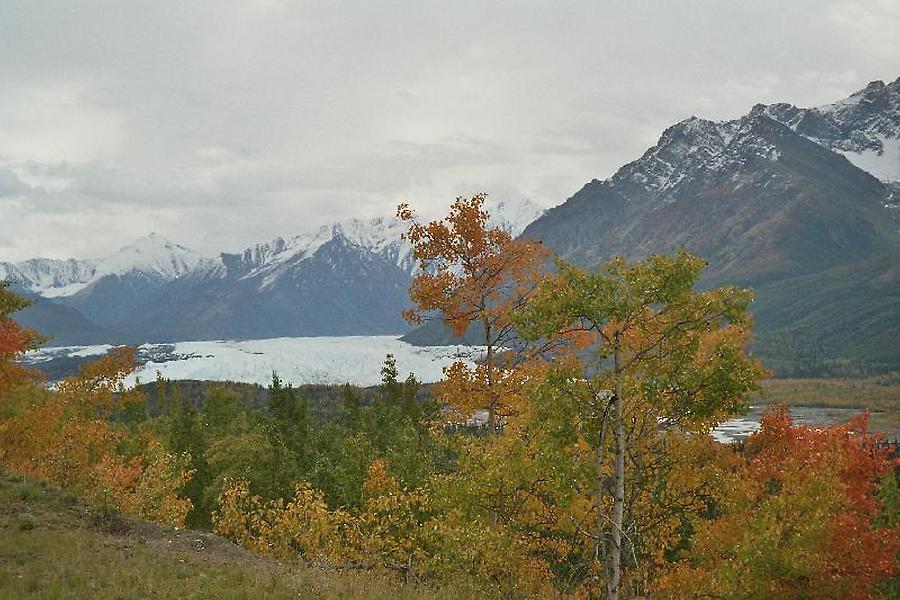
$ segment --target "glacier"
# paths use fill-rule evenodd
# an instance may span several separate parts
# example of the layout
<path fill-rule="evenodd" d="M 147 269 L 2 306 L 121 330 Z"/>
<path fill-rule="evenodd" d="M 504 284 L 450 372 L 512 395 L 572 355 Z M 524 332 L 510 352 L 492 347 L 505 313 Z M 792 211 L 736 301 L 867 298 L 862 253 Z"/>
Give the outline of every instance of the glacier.
<path fill-rule="evenodd" d="M 412 346 L 393 336 L 344 336 L 340 337 L 289 337 L 236 341 L 203 341 L 140 345 L 136 351 L 142 366 L 124 381 L 127 387 L 155 381 L 157 373 L 169 380 L 229 381 L 268 385 L 275 371 L 284 382 L 294 385 L 311 384 L 349 384 L 364 387 L 381 383 L 381 370 L 386 354 L 394 355 L 401 378 L 413 373 L 422 383 L 433 383 L 442 379 L 444 368 L 459 360 L 471 366 L 484 355 L 484 348 L 467 346 Z M 98 357 L 112 349 L 111 344 L 45 348 L 27 353 L 23 361 L 38 369 L 54 360 Z M 752 406 L 749 414 L 733 417 L 709 432 L 715 440 L 724 443 L 740 441 L 759 429 L 759 419 L 767 406 Z M 844 409 L 794 406 L 789 409 L 798 422 L 808 424 L 843 423 L 859 411 L 852 409 Z M 875 412 L 871 430 L 897 435 L 896 427 L 885 414 Z"/>
<path fill-rule="evenodd" d="M 228 340 L 179 342 L 168 344 L 143 344 L 136 350 L 143 363 L 125 382 L 127 387 L 154 381 L 158 374 L 169 380 L 197 380 L 230 381 L 269 385 L 274 371 L 285 382 L 295 385 L 308 384 L 351 384 L 364 387 L 376 385 L 381 381 L 381 368 L 388 353 L 395 357 L 401 378 L 411 373 L 423 383 L 434 383 L 442 378 L 444 368 L 459 360 L 471 365 L 484 354 L 481 348 L 461 345 L 420 347 L 401 341 L 398 336 L 337 336 L 333 337 L 294 337 L 233 341 Z M 100 356 L 113 347 L 108 345 L 45 348 L 29 352 L 23 361 L 39 369 L 42 363 L 61 358 Z"/>

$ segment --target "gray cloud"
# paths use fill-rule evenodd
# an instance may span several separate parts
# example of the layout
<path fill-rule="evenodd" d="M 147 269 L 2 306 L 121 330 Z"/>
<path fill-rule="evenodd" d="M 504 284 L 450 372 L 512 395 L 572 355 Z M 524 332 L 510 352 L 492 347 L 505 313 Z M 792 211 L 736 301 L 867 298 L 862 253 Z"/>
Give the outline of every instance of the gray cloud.
<path fill-rule="evenodd" d="M 16 173 L 9 169 L 4 168 L 0 168 L 0 198 L 15 198 L 28 192 L 31 188 L 22 181 Z"/>
<path fill-rule="evenodd" d="M 756 102 L 787 101 L 806 106 L 837 100 L 873 80 L 900 76 L 900 6 L 893 0 L 621 1 L 375 2 L 315 3 L 266 0 L 124 3 L 117 0 L 68 2 L 12 0 L 0 6 L 0 261 L 37 256 L 99 256 L 151 230 L 203 251 L 231 249 L 340 218 L 389 214 L 401 200 L 435 213 L 454 196 L 484 190 L 502 198 L 529 198 L 547 205 L 559 203 L 593 177 L 604 177 L 642 153 L 668 124 L 694 114 L 719 119 L 742 115 Z"/>

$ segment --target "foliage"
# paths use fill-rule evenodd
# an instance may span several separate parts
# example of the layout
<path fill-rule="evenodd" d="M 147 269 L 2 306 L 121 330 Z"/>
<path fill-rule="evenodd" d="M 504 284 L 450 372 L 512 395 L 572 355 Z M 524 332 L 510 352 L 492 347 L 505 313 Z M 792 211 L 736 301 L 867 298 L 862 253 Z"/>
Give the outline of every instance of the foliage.
<path fill-rule="evenodd" d="M 419 262 L 419 269 L 410 286 L 410 296 L 416 308 L 403 313 L 410 322 L 419 323 L 437 313 L 442 321 L 457 335 L 462 335 L 473 325 L 479 328 L 486 352 L 484 358 L 473 369 L 459 361 L 448 369 L 440 391 L 446 403 L 459 411 L 464 421 L 476 409 L 488 409 L 488 430 L 496 434 L 497 427 L 516 408 L 508 403 L 514 395 L 504 393 L 509 384 L 510 370 L 516 366 L 516 357 L 511 355 L 516 336 L 512 315 L 526 304 L 540 282 L 549 254 L 539 242 L 514 238 L 501 227 L 488 227 L 489 214 L 482 208 L 487 195 L 478 194 L 469 199 L 460 197 L 452 203 L 447 218 L 421 225 L 417 220 L 407 204 L 398 205 L 397 217 L 411 224 L 405 237 L 413 247 L 413 258 Z"/>
<path fill-rule="evenodd" d="M 590 273 L 558 260 L 558 274 L 544 280 L 530 303 L 512 319 L 524 338 L 544 343 L 555 338 L 576 346 L 591 346 L 597 359 L 589 377 L 566 387 L 587 387 L 579 394 L 581 419 L 592 430 L 585 437 L 594 444 L 595 464 L 593 535 L 598 559 L 604 558 L 607 596 L 615 599 L 629 586 L 638 594 L 644 587 L 638 565 L 645 571 L 673 547 L 666 545 L 683 524 L 683 515 L 702 510 L 702 490 L 709 487 L 709 480 L 680 478 L 670 447 L 684 433 L 704 433 L 731 414 L 746 409 L 746 394 L 754 389 L 763 369 L 745 354 L 751 326 L 747 312 L 752 294 L 732 287 L 699 292 L 693 290 L 705 263 L 691 254 L 680 252 L 671 256 L 654 255 L 636 264 L 617 258 Z M 614 435 L 614 456 L 612 472 L 606 470 L 607 429 Z M 677 481 L 694 485 L 683 488 L 672 484 Z M 628 581 L 627 566 L 636 574 Z M 653 544 L 644 543 L 652 534 Z M 653 523 L 652 532 L 644 525 Z"/>
<path fill-rule="evenodd" d="M 316 426 L 309 414 L 309 403 L 300 391 L 284 384 L 275 376 L 269 388 L 264 410 L 224 386 L 209 386 L 199 404 L 172 400 L 168 382 L 158 382 L 157 389 L 159 404 L 167 407 L 152 426 L 176 454 L 189 456 L 193 477 L 181 491 L 194 505 L 187 522 L 195 526 L 208 528 L 219 499 L 230 481 L 245 480 L 250 494 L 259 497 L 262 502 L 277 501 L 288 502 L 295 493 L 297 481 L 305 481 L 320 493 L 329 507 L 359 508 L 364 502 L 364 484 L 369 466 L 377 459 L 384 459 L 403 486 L 419 486 L 448 459 L 445 449 L 432 434 L 431 426 L 438 413 L 434 402 L 419 397 L 420 384 L 411 375 L 401 382 L 393 357 L 388 356 L 383 367 L 383 384 L 366 406 L 361 401 L 359 391 L 348 386 L 345 390 L 345 412 L 337 420 Z"/>
<path fill-rule="evenodd" d="M 897 554 L 900 549 L 900 527 L 888 517 L 883 521 L 884 506 L 877 494 L 880 479 L 893 469 L 886 450 L 877 448 L 876 437 L 867 433 L 864 414 L 846 426 L 819 428 L 793 424 L 785 406 L 771 411 L 763 418 L 761 430 L 749 438 L 737 465 L 721 482 L 725 493 L 715 519 L 700 524 L 693 546 L 671 571 L 655 583 L 656 592 L 666 597 L 804 598 L 812 588 L 822 598 L 871 598 L 876 584 L 898 572 Z"/>
<path fill-rule="evenodd" d="M 20 390 L 30 401 L 29 405 L 20 404 L 21 410 L 0 422 L 0 464 L 19 473 L 42 479 L 78 493 L 95 502 L 109 508 L 181 525 L 191 503 L 177 493 L 190 475 L 182 458 L 167 451 L 151 432 L 132 433 L 114 418 L 121 415 L 129 405 L 143 403 L 142 394 L 123 390 L 122 380 L 134 366 L 132 349 L 122 348 L 82 368 L 79 374 L 59 383 L 55 390 L 29 388 Z"/>
<path fill-rule="evenodd" d="M 21 326 L 11 318 L 12 313 L 19 311 L 27 307 L 31 302 L 9 289 L 9 282 L 0 281 L 0 416 L 4 408 L 4 396 L 11 388 L 33 380 L 37 377 L 37 373 L 20 365 L 15 362 L 20 355 L 29 350 L 36 348 L 46 339 L 36 332 Z"/>
<path fill-rule="evenodd" d="M 740 447 L 725 447 L 707 434 L 719 421 L 744 408 L 764 369 L 745 353 L 751 334 L 750 292 L 733 288 L 694 290 L 704 262 L 685 252 L 633 262 L 616 259 L 589 273 L 559 262 L 555 273 L 545 272 L 547 254 L 540 246 L 489 226 L 483 195 L 455 200 L 446 219 L 420 225 L 407 205 L 398 207 L 420 268 L 410 292 L 417 309 L 407 315 L 413 321 L 437 318 L 460 334 L 472 326 L 483 334 L 487 355 L 473 367 L 452 365 L 432 398 L 411 373 L 403 379 L 392 356 L 386 356 L 378 389 L 331 389 L 327 411 L 310 401 L 311 388 L 286 385 L 275 374 L 266 393 L 241 393 L 240 386 L 204 384 L 200 393 L 188 394 L 161 378 L 147 392 L 122 386 L 134 366 L 133 350 L 121 347 L 50 389 L 13 361 L 40 339 L 16 325 L 9 316 L 25 302 L 0 286 L 0 466 L 80 493 L 104 512 L 123 511 L 172 525 L 214 530 L 258 553 L 327 570 L 367 571 L 377 579 L 443 586 L 499 597 L 626 596 L 804 597 L 811 588 L 823 597 L 886 596 L 897 583 L 898 489 L 887 454 L 866 431 L 865 418 L 841 428 L 815 429 L 794 425 L 784 411 L 767 414 L 761 430 Z M 454 425 L 481 409 L 488 410 L 488 434 Z M 40 519 L 22 515 L 21 528 L 39 527 Z"/>

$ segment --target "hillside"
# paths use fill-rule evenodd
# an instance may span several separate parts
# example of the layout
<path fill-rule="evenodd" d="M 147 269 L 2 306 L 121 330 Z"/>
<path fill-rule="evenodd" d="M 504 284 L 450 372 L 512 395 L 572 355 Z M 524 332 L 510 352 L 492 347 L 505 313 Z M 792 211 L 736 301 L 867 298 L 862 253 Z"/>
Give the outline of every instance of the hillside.
<path fill-rule="evenodd" d="M 756 289 L 757 353 L 781 375 L 896 370 L 900 358 L 895 341 L 900 330 L 900 275 L 896 267 L 900 249 L 895 183 L 881 180 L 860 166 L 880 165 L 873 173 L 884 176 L 893 172 L 886 166 L 895 160 L 891 149 L 900 136 L 900 79 L 890 84 L 876 82 L 842 102 L 814 109 L 798 109 L 788 105 L 756 106 L 746 115 L 733 121 L 715 122 L 691 117 L 665 130 L 655 146 L 604 181 L 592 180 L 562 205 L 552 209 L 525 229 L 523 236 L 542 241 L 565 258 L 588 268 L 617 255 L 634 259 L 684 248 L 704 257 L 709 263 L 704 285 L 736 284 Z"/>
<path fill-rule="evenodd" d="M 85 504 L 71 494 L 15 476 L 0 473 L 0 598 L 114 598 L 133 597 L 138 590 L 143 597 L 184 598 L 227 597 L 250 598 L 274 597 L 313 598 L 450 598 L 465 595 L 446 592 L 438 594 L 419 588 L 396 586 L 371 574 L 342 573 L 293 564 L 287 565 L 250 553 L 228 540 L 209 533 L 173 528 L 129 517 L 108 513 Z"/>

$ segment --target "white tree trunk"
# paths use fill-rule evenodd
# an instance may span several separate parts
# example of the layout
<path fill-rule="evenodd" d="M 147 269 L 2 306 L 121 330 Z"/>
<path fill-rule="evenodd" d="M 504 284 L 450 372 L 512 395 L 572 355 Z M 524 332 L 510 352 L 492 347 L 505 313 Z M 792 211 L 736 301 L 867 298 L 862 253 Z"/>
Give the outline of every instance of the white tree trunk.
<path fill-rule="evenodd" d="M 615 434 L 616 444 L 615 467 L 615 484 L 611 538 L 611 545 L 609 553 L 609 569 L 607 585 L 607 599 L 612 600 L 619 599 L 622 570 L 622 532 L 624 516 L 625 476 L 625 455 L 626 445 L 623 414 L 623 394 L 624 390 L 621 352 L 618 333 L 615 337 L 614 360 L 614 366 L 616 387 L 615 394 Z"/>
<path fill-rule="evenodd" d="M 608 416 L 604 410 L 602 418 L 601 425 L 595 459 L 596 479 L 596 492 L 595 501 L 596 519 L 595 542 L 595 560 L 600 558 L 602 553 L 603 563 L 606 564 L 606 554 L 604 550 L 605 541 L 604 534 L 605 527 L 603 509 L 604 485 L 604 475 L 603 471 L 605 447 L 606 440 Z M 600 394 L 598 394 L 597 398 L 599 407 Z M 607 402 L 610 398 L 606 398 Z"/>
<path fill-rule="evenodd" d="M 485 334 L 486 354 L 485 362 L 487 370 L 488 402 L 488 421 L 489 435 L 493 436 L 498 435 L 496 419 L 496 412 L 498 397 L 495 387 L 494 369 L 495 355 L 490 325 L 485 318 L 482 322 Z"/>

